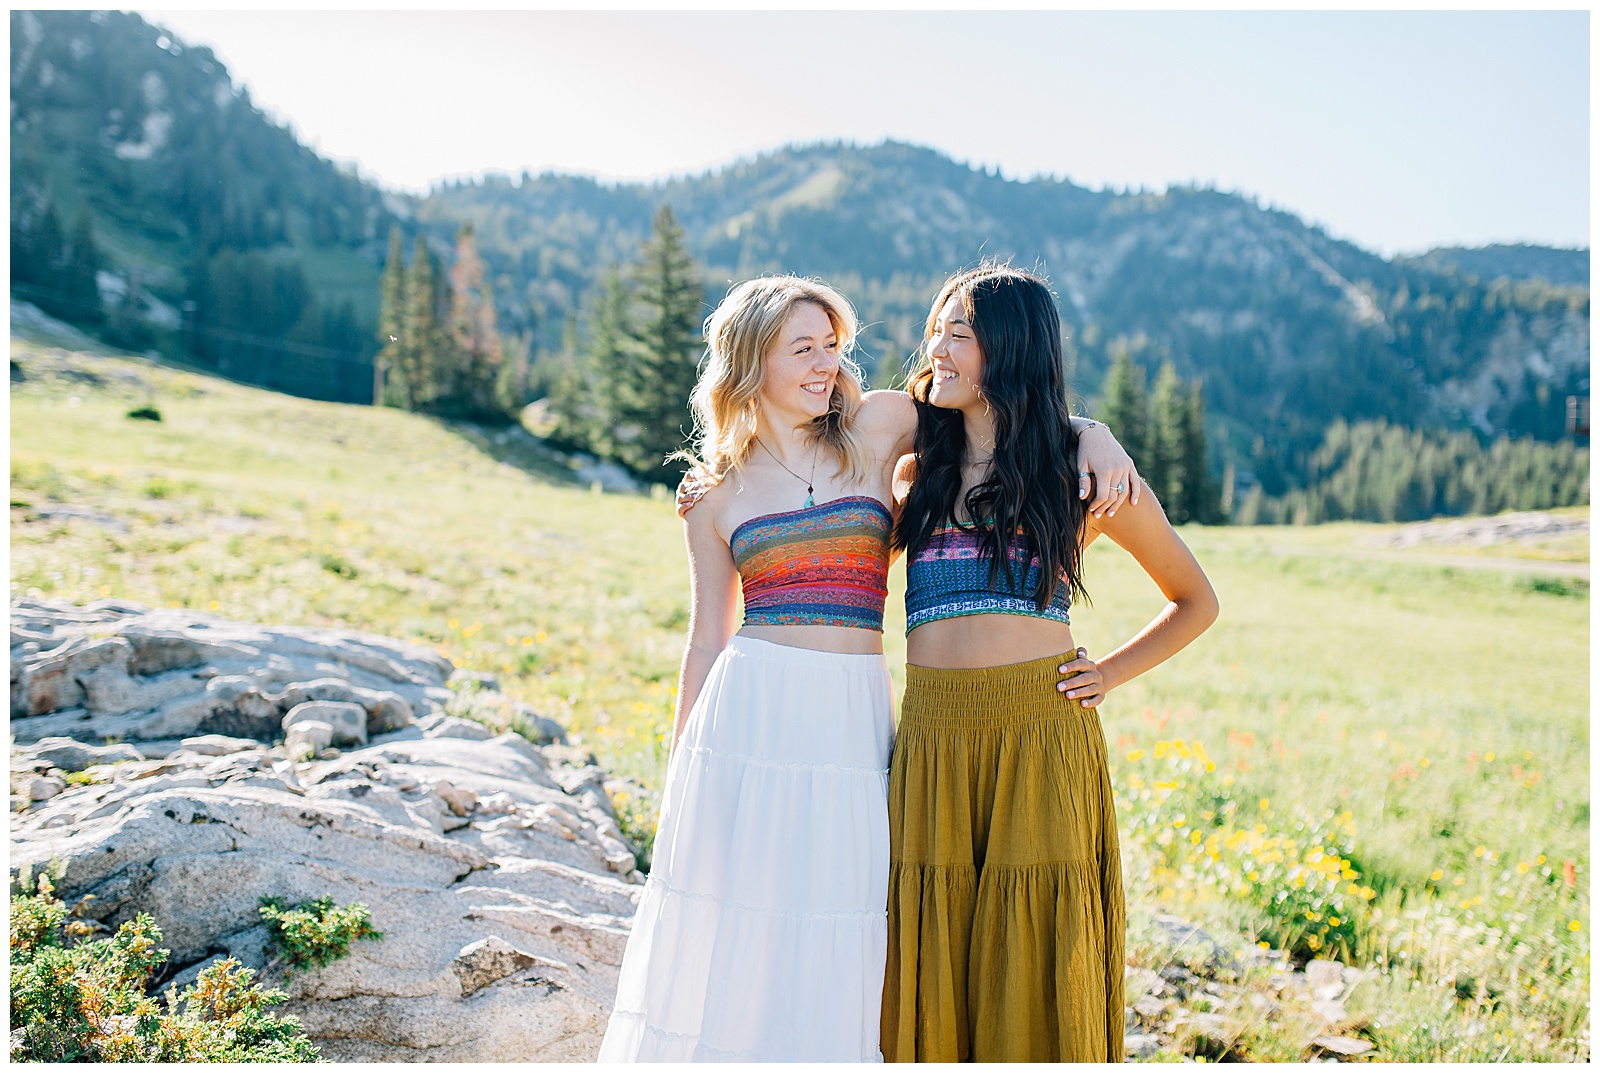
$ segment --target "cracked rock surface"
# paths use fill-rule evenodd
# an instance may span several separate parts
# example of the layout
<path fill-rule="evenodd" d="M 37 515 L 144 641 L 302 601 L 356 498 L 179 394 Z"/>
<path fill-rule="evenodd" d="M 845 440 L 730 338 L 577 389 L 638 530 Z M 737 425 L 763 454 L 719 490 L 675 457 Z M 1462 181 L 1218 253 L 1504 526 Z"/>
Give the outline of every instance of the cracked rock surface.
<path fill-rule="evenodd" d="M 11 871 L 63 859 L 67 872 L 59 893 L 70 903 L 91 894 L 84 915 L 112 928 L 144 911 L 157 920 L 172 956 L 153 989 L 190 982 L 214 959 L 234 955 L 291 996 L 280 1011 L 299 1018 L 326 1058 L 336 1061 L 587 1061 L 599 1048 L 642 878 L 604 790 L 605 775 L 581 749 L 539 744 L 443 713 L 452 667 L 437 653 L 398 641 L 346 632 L 256 626 L 108 602 L 82 608 L 25 600 L 12 609 Z M 270 956 L 257 909 L 262 896 L 305 901 L 326 894 L 340 904 L 365 903 L 383 940 L 354 942 L 348 956 L 326 967 L 287 974 Z M 337 713 L 345 730 L 338 748 L 284 750 L 284 717 L 295 710 Z"/>

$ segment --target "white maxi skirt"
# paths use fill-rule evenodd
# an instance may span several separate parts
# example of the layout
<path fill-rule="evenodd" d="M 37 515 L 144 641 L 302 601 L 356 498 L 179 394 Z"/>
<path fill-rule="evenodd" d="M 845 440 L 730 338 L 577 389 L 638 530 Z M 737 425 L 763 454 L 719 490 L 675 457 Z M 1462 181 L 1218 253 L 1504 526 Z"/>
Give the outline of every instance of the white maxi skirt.
<path fill-rule="evenodd" d="M 883 655 L 837 654 L 735 636 L 715 662 L 669 763 L 651 869 L 624 956 L 615 1006 L 599 1054 L 599 1061 L 881 1061 L 878 1039 L 887 939 L 886 907 L 889 863 L 887 772 L 894 733 L 888 676 Z"/>

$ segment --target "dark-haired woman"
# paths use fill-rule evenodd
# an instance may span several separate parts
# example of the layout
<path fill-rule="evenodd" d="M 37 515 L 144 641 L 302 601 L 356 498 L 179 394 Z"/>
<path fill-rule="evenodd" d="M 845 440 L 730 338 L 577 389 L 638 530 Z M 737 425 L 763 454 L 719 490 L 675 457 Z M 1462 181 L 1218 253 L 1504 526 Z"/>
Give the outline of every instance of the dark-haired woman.
<path fill-rule="evenodd" d="M 914 470 L 902 469 L 895 490 L 905 500 L 892 540 L 907 553 L 907 683 L 891 766 L 889 940 L 880 1043 L 887 1061 L 1122 1061 L 1124 902 L 1105 743 L 1094 709 L 1109 691 L 1169 658 L 1205 630 L 1217 615 L 1217 600 L 1203 572 L 1149 493 L 1114 514 L 1092 515 L 1077 496 L 1076 438 L 1070 425 L 1058 312 L 1044 280 L 1026 272 L 988 265 L 950 279 L 931 308 L 923 363 L 910 385 L 919 412 Z M 1069 622 L 1069 605 L 1082 594 L 1082 550 L 1102 533 L 1131 553 L 1168 599 L 1166 607 L 1135 637 L 1096 661 L 1075 647 Z"/>

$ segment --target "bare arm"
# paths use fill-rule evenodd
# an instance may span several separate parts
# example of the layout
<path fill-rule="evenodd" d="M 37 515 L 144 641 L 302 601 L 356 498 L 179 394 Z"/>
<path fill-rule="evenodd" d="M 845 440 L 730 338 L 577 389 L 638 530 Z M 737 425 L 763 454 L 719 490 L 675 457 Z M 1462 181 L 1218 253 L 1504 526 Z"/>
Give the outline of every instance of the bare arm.
<path fill-rule="evenodd" d="M 1108 427 L 1087 417 L 1075 416 L 1069 419 L 1079 438 L 1079 499 L 1089 498 L 1092 474 L 1097 489 L 1089 510 L 1096 516 L 1116 510 L 1123 502 L 1138 503 L 1140 481 L 1133 461 Z M 884 457 L 895 461 L 912 450 L 917 422 L 916 404 L 904 391 L 877 390 L 865 394 L 858 419 L 862 429 L 877 447 L 886 447 L 890 453 Z"/>
<path fill-rule="evenodd" d="M 671 746 L 675 748 L 713 663 L 727 644 L 736 628 L 738 577 L 727 542 L 717 532 L 714 525 L 714 511 L 707 509 L 686 514 L 684 522 L 690 569 L 691 604 L 687 644 L 681 664 Z"/>
<path fill-rule="evenodd" d="M 1106 535 L 1131 554 L 1167 598 L 1168 603 L 1136 636 L 1093 664 L 1104 678 L 1102 694 L 1127 682 L 1171 657 L 1206 630 L 1215 620 L 1220 609 L 1215 592 L 1195 558 L 1171 526 L 1154 495 L 1146 495 L 1141 503 L 1129 506 L 1114 517 L 1110 515 L 1089 521 L 1093 529 Z"/>
<path fill-rule="evenodd" d="M 1106 514 L 1113 514 L 1125 502 L 1136 505 L 1139 501 L 1141 482 L 1132 459 L 1107 426 L 1090 418 L 1074 416 L 1070 420 L 1079 437 L 1078 458 L 1078 496 L 1080 500 L 1089 499 L 1092 476 L 1095 494 L 1088 511 L 1096 518 Z"/>

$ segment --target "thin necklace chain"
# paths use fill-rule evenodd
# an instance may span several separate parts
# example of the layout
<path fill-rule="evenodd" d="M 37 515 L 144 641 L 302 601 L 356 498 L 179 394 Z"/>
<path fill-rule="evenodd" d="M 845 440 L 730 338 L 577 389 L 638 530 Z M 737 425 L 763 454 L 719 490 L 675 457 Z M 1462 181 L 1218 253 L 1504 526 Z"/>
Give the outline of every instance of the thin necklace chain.
<path fill-rule="evenodd" d="M 757 435 L 757 442 L 769 455 L 782 468 L 797 479 L 806 483 L 808 495 L 802 509 L 812 507 L 814 503 L 814 478 L 816 458 L 814 454 L 811 472 L 811 479 L 804 478 L 784 464 Z"/>

